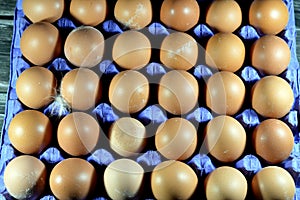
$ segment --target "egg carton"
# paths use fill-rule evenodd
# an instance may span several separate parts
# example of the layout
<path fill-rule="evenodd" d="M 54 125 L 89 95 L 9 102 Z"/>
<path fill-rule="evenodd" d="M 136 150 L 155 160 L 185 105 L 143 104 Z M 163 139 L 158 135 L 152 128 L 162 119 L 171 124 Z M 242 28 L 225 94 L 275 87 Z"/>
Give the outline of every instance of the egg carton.
<path fill-rule="evenodd" d="M 31 66 L 22 55 L 20 48 L 20 40 L 22 33 L 30 24 L 29 20 L 25 17 L 22 8 L 22 0 L 18 0 L 16 4 L 11 54 L 10 77 L 4 123 L 2 130 L 0 166 L 0 199 L 10 199 L 3 182 L 3 174 L 6 166 L 10 160 L 19 155 L 12 146 L 8 137 L 8 128 L 11 120 L 18 113 L 26 109 L 18 99 L 16 93 L 16 80 L 23 71 Z M 300 69 L 296 54 L 296 33 L 293 0 L 285 0 L 289 13 L 289 21 L 285 30 L 278 35 L 286 41 L 291 50 L 291 61 L 286 71 L 279 75 L 290 83 L 295 99 L 292 109 L 282 120 L 290 127 L 294 135 L 294 148 L 289 158 L 278 165 L 288 170 L 295 180 L 296 190 L 295 199 L 300 199 L 300 150 L 298 117 L 300 109 L 300 85 Z M 150 100 L 146 107 L 139 112 L 130 116 L 139 120 L 149 128 L 153 129 L 172 116 L 164 111 L 155 100 Z M 104 132 L 100 137 L 105 138 L 108 128 L 116 119 L 127 115 L 119 112 L 110 105 L 108 98 L 104 96 L 99 104 L 87 112 L 97 118 Z M 262 167 L 269 166 L 266 162 L 260 159 L 251 148 L 247 148 L 241 157 L 230 165 L 240 170 L 249 181 Z M 208 154 L 198 150 L 185 162 L 194 169 L 199 179 L 202 179 L 216 168 L 223 165 Z M 109 163 L 121 157 L 110 149 L 107 139 L 98 145 L 96 149 L 84 158 L 91 163 L 101 172 Z M 252 140 L 249 136 L 253 129 L 265 119 L 258 115 L 251 107 L 251 103 L 246 99 L 243 108 L 233 117 L 241 123 L 248 134 L 247 140 Z M 198 135 L 203 132 L 205 124 L 215 116 L 200 99 L 199 107 L 180 117 L 188 119 L 198 127 Z M 150 172 L 155 166 L 166 159 L 153 148 L 154 145 L 150 142 L 143 153 L 132 158 Z M 54 165 L 70 156 L 64 153 L 56 144 L 52 144 L 37 157 L 45 163 L 49 172 Z M 169 70 L 159 62 L 159 58 L 154 58 L 152 62 L 140 70 L 152 83 L 156 83 Z M 235 73 L 242 79 L 245 84 L 246 88 L 251 88 L 253 84 L 264 76 L 250 65 L 252 64 L 246 58 L 245 65 Z M 117 22 L 112 15 L 108 15 L 105 21 L 96 27 L 101 31 L 106 39 L 128 30 Z M 111 59 L 105 59 L 94 69 L 103 76 L 106 81 L 102 87 L 108 87 L 111 78 L 122 70 Z M 201 20 L 194 28 L 187 32 L 204 47 L 210 37 L 217 33 Z M 252 43 L 263 35 L 244 22 L 235 32 L 243 41 L 248 50 Z M 158 20 L 154 18 L 150 25 L 142 31 L 148 36 L 159 40 L 173 32 Z M 58 124 L 61 118 L 72 111 L 65 109 L 61 109 L 61 102 L 55 101 L 40 111 L 49 116 L 54 126 Z M 73 67 L 63 55 L 45 66 L 56 75 L 58 80 Z M 202 63 L 188 71 L 200 82 L 204 88 L 204 83 L 214 72 L 211 68 Z M 65 35 L 80 25 L 74 21 L 66 14 L 54 24 Z M 109 199 L 103 188 L 102 191 L 96 192 L 94 199 Z M 149 182 L 145 184 L 147 191 L 142 198 L 153 199 Z M 40 199 L 46 200 L 55 198 L 48 188 Z M 210 1 L 198 0 L 202 12 Z M 194 196 L 204 198 L 204 192 L 199 189 Z M 240 5 L 242 9 L 248 9 L 247 6 Z M 246 199 L 253 199 L 250 193 Z M 148 174 L 144 180 L 150 181 Z M 108 1 L 110 5 L 116 1 Z"/>

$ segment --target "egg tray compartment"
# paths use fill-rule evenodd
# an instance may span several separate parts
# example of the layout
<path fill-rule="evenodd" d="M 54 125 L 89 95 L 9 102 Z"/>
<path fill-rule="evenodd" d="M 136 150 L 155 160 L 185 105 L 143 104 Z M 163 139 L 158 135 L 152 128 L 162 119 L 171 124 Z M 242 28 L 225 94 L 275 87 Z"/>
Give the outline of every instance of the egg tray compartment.
<path fill-rule="evenodd" d="M 8 161 L 19 155 L 10 144 L 7 131 L 12 117 L 26 108 L 18 101 L 15 89 L 16 81 L 21 72 L 30 66 L 29 62 L 23 58 L 20 49 L 20 38 L 24 30 L 30 23 L 22 11 L 22 0 L 18 0 L 15 11 L 14 30 L 11 52 L 11 59 L 10 78 L 4 124 L 2 130 L 0 168 L 0 199 L 10 199 L 3 182 L 3 174 Z M 296 55 L 295 27 L 293 1 L 286 0 L 290 16 L 287 28 L 278 35 L 288 43 L 291 50 L 291 61 L 287 70 L 279 76 L 289 81 L 294 93 L 295 99 L 293 108 L 282 120 L 289 125 L 294 134 L 295 142 L 294 149 L 289 158 L 279 165 L 288 170 L 292 175 L 295 181 L 297 189 L 295 199 L 300 199 L 300 185 L 299 181 L 300 167 L 300 151 L 298 119 L 299 115 L 300 71 Z M 234 116 L 244 127 L 247 133 L 247 144 L 244 154 L 236 162 L 227 164 L 241 170 L 249 182 L 255 173 L 268 164 L 255 155 L 250 143 L 251 134 L 255 126 L 259 124 L 264 119 L 251 109 L 250 96 L 250 89 L 255 82 L 264 76 L 257 71 L 251 66 L 249 58 L 246 58 L 244 67 L 236 73 L 244 82 L 247 89 L 247 96 L 242 110 Z M 195 124 L 198 128 L 198 139 L 200 146 L 205 125 L 215 115 L 205 105 L 204 95 L 200 95 L 205 86 L 205 81 L 211 76 L 214 71 L 202 63 L 188 71 L 196 77 L 200 86 L 199 107 L 182 116 Z M 100 137 L 101 144 L 89 155 L 82 157 L 94 165 L 99 172 L 98 179 L 99 184 L 94 199 L 107 199 L 101 178 L 101 174 L 107 165 L 114 160 L 120 157 L 109 148 L 108 142 L 102 133 Z M 209 155 L 199 153 L 199 146 L 194 154 L 185 162 L 194 169 L 199 179 L 199 185 L 194 197 L 204 197 L 203 178 L 217 167 L 226 165 L 217 161 Z M 151 169 L 165 159 L 154 148 L 153 141 L 149 141 L 145 151 L 140 155 L 132 158 L 142 165 L 146 171 L 145 178 L 144 193 L 141 198 L 154 198 L 151 192 L 150 181 Z M 146 108 L 131 116 L 136 118 L 153 130 L 161 123 L 172 116 L 164 111 L 157 103 L 155 95 L 150 100 Z M 112 122 L 124 115 L 110 106 L 107 96 L 105 93 L 100 104 L 88 112 L 97 118 L 105 133 Z M 251 44 L 262 35 L 247 23 L 246 14 L 251 2 L 244 3 L 240 5 L 244 14 L 242 26 L 235 32 L 243 41 L 248 55 Z M 203 47 L 214 32 L 204 23 L 203 14 L 210 1 L 200 0 L 198 2 L 201 8 L 201 15 L 198 26 L 188 31 Z M 158 51 L 154 49 L 150 64 L 140 70 L 152 83 L 158 83 L 159 78 L 169 70 L 159 63 Z M 104 22 L 97 26 L 106 38 L 113 36 L 127 30 L 115 20 L 111 11 L 115 1 L 108 1 L 108 8 L 110 12 Z M 48 176 L 53 165 L 68 157 L 54 142 L 49 147 L 37 157 L 45 163 L 48 169 Z M 103 60 L 96 71 L 102 74 L 104 85 L 104 93 L 108 91 L 108 85 L 112 77 L 122 70 L 110 60 Z M 154 14 L 152 23 L 145 31 L 149 37 L 160 40 L 171 32 L 159 22 L 159 15 Z M 56 59 L 46 66 L 55 74 L 59 81 L 65 73 L 73 68 L 63 56 Z M 70 110 L 61 110 L 59 103 L 54 102 L 41 111 L 49 116 L 55 128 L 63 116 L 68 114 Z M 78 26 L 66 13 L 62 18 L 53 24 L 58 27 L 64 38 L 72 29 Z M 48 188 L 41 199 L 55 199 Z M 153 11 L 160 9 L 161 2 L 153 5 Z M 151 94 L 156 94 L 157 90 L 154 84 L 151 88 Z M 250 191 L 246 198 L 253 199 Z"/>

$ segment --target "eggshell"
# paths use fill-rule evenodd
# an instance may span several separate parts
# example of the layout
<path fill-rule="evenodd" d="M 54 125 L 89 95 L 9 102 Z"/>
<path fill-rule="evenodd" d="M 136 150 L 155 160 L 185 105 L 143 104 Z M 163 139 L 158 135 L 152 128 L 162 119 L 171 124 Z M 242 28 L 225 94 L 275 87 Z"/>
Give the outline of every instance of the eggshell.
<path fill-rule="evenodd" d="M 175 32 L 165 37 L 161 45 L 160 52 L 160 59 L 162 63 L 168 67 L 173 69 L 184 70 L 188 70 L 195 66 L 197 61 L 198 55 L 198 46 L 196 40 L 188 34 L 179 32 Z"/>
<path fill-rule="evenodd" d="M 34 200 L 38 199 L 42 195 L 45 190 L 47 179 L 47 173 L 46 168 L 43 162 L 36 158 L 32 156 L 27 155 L 23 155 L 15 158 L 9 162 L 5 169 L 3 178 L 5 186 L 9 194 L 13 197 L 17 199 L 30 199 Z"/>
<path fill-rule="evenodd" d="M 118 0 L 115 5 L 114 10 L 114 15 L 116 19 L 126 27 L 130 28 L 131 29 L 141 29 L 147 26 L 152 20 L 152 8 L 151 1 L 149 0 L 129 0 L 131 1 L 125 0 Z"/>
<path fill-rule="evenodd" d="M 189 73 L 183 70 L 173 70 L 163 75 L 159 83 L 158 96 L 158 101 L 161 106 L 167 111 L 175 115 L 185 114 L 192 110 L 196 105 L 198 100 L 199 88 L 197 80 Z"/>
<path fill-rule="evenodd" d="M 152 191 L 156 199 L 160 200 L 183 199 L 188 199 L 192 196 L 196 189 L 198 182 L 198 178 L 194 171 L 185 163 L 179 161 L 169 160 L 170 161 L 165 161 L 157 165 L 153 170 L 151 176 L 151 185 Z"/>
<path fill-rule="evenodd" d="M 62 161 L 55 166 L 52 170 L 50 176 L 50 187 L 52 192 L 56 198 L 61 199 L 76 199 L 80 200 L 89 199 L 95 188 L 97 180 L 96 172 L 93 166 L 88 162 L 82 159 L 78 158 L 69 158 Z"/>
<path fill-rule="evenodd" d="M 115 199 L 122 200 L 137 198 L 138 195 L 142 186 L 144 174 L 144 169 L 136 162 L 132 160 L 123 158 L 114 161 L 107 166 L 104 172 L 104 183 L 105 189 L 108 195 L 111 199 Z"/>
<path fill-rule="evenodd" d="M 235 168 L 227 166 L 222 166 L 216 169 L 207 176 L 205 180 L 205 191 L 207 200 L 225 200 L 229 199 L 234 200 L 242 200 L 246 198 L 248 186 L 247 181 L 243 174 Z"/>
<path fill-rule="evenodd" d="M 39 111 L 33 110 L 26 110 L 21 112 L 14 116 L 9 125 L 8 134 L 10 141 L 14 148 L 21 152 L 25 154 L 38 154 L 42 152 L 49 144 L 51 140 L 52 136 L 52 125 L 48 117 Z"/>
<path fill-rule="evenodd" d="M 155 144 L 156 148 L 162 155 L 168 159 L 177 160 L 184 160 L 189 158 L 194 152 L 196 148 L 197 144 L 197 133 L 196 129 L 192 123 L 185 119 L 176 117 L 169 119 L 160 125 L 157 130 L 155 136 Z"/>
<path fill-rule="evenodd" d="M 289 84 L 283 79 L 279 77 L 275 76 L 267 76 L 256 82 L 252 89 L 252 106 L 255 111 L 261 115 L 268 118 L 280 118 L 286 115 L 291 109 L 293 105 L 294 99 L 294 95 L 292 90 Z"/>
<path fill-rule="evenodd" d="M 109 100 L 112 105 L 122 112 L 127 113 L 135 113 L 139 111 L 145 107 L 148 101 L 149 97 L 149 89 L 150 91 L 148 79 L 141 73 L 137 71 L 131 70 L 127 70 L 121 72 L 113 77 L 109 87 Z"/>
<path fill-rule="evenodd" d="M 205 144 L 207 149 L 210 154 L 218 160 L 222 162 L 232 162 L 236 160 L 241 156 L 244 151 L 246 143 L 246 133 L 243 127 L 237 120 L 232 117 L 224 115 L 216 117 L 209 121 L 205 129 Z"/>

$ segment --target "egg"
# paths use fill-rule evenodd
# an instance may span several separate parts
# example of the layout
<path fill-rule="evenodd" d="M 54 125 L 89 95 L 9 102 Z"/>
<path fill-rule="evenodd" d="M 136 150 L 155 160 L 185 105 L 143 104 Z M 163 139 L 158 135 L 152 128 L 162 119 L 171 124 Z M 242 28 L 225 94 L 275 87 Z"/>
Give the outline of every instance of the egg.
<path fill-rule="evenodd" d="M 235 72 L 242 67 L 245 57 L 245 47 L 242 41 L 239 37 L 232 33 L 217 33 L 209 39 L 207 43 L 206 48 L 205 60 L 207 65 L 213 68 L 226 71 Z"/>
<path fill-rule="evenodd" d="M 56 21 L 62 17 L 64 11 L 65 5 L 65 4 L 64 0 L 49 0 L 45 1 L 35 0 L 23 0 L 22 6 L 24 14 L 30 19 L 30 21 L 34 23 L 44 21 L 52 23 Z"/>
<path fill-rule="evenodd" d="M 8 132 L 9 139 L 14 148 L 20 152 L 26 154 L 38 154 L 42 152 L 49 144 L 51 140 L 52 136 L 52 125 L 48 117 L 39 111 L 33 110 L 26 110 L 21 112 L 14 116 L 9 125 Z"/>
<path fill-rule="evenodd" d="M 207 149 L 210 154 L 215 158 L 220 161 L 225 163 L 232 162 L 236 160 L 241 156 L 244 151 L 246 143 L 246 133 L 243 127 L 237 120 L 232 117 L 224 115 L 216 117 L 209 121 L 205 129 L 205 138 L 204 142 Z"/>
<path fill-rule="evenodd" d="M 207 200 L 225 200 L 229 199 L 236 200 L 242 200 L 246 198 L 248 186 L 247 181 L 243 174 L 235 168 L 227 166 L 222 166 L 220 167 L 219 167 L 213 171 L 206 177 L 205 182 L 205 191 Z"/>
<path fill-rule="evenodd" d="M 90 26 L 80 26 L 80 27 L 73 29 L 68 35 L 65 42 L 64 47 L 64 53 L 68 61 L 72 64 L 77 67 L 90 68 L 95 66 L 99 64 L 102 60 L 104 52 L 105 45 L 104 38 L 103 34 L 97 29 Z"/>
<path fill-rule="evenodd" d="M 141 190 L 144 176 L 144 169 L 136 162 L 132 160 L 123 158 L 114 161 L 107 166 L 104 172 L 103 176 L 105 189 L 108 195 L 112 199 L 116 199 L 120 200 L 133 199 L 137 198 Z"/>
<path fill-rule="evenodd" d="M 172 160 L 185 160 L 189 158 L 194 152 L 196 148 L 197 144 L 197 131 L 193 124 L 187 120 L 183 118 L 176 117 L 169 119 L 158 126 L 155 136 L 155 145 L 157 150 L 166 158 Z"/>
<path fill-rule="evenodd" d="M 269 163 L 273 164 L 277 164 L 283 161 L 289 157 L 293 149 L 294 143 L 294 139 L 293 134 L 291 130 L 285 123 L 280 120 L 276 119 L 267 119 L 260 123 L 255 129 L 252 136 L 253 144 L 254 150 L 255 148 L 256 153 Z"/>
<path fill-rule="evenodd" d="M 185 114 L 192 110 L 196 105 L 198 101 L 199 88 L 197 80 L 189 73 L 183 70 L 173 70 L 163 75 L 159 83 L 158 94 L 158 101 L 161 106 L 167 111 L 175 115 Z"/>
<path fill-rule="evenodd" d="M 168 160 L 170 161 L 165 161 L 157 165 L 153 170 L 151 176 L 151 185 L 152 191 L 156 199 L 160 200 L 183 199 L 189 199 L 194 193 L 198 184 L 198 178 L 194 171 L 186 164 L 180 161 Z"/>
<path fill-rule="evenodd" d="M 4 184 L 9 194 L 16 199 L 30 199 L 34 200 L 38 199 L 42 195 L 45 190 L 47 179 L 47 173 L 46 168 L 43 162 L 33 156 L 27 155 L 22 155 L 15 158 L 8 163 L 4 171 L 4 177 L 3 175 Z"/>
<path fill-rule="evenodd" d="M 236 114 L 241 108 L 244 102 L 246 91 L 245 86 L 242 80 L 238 76 L 231 72 L 226 71 L 222 71 L 216 73 L 208 79 L 206 86 L 206 104 L 210 109 L 219 114 L 223 114 L 232 115 Z"/>
<path fill-rule="evenodd" d="M 195 66 L 198 58 L 198 45 L 195 39 L 189 35 L 185 33 L 179 32 L 175 32 L 165 37 L 161 45 L 160 52 L 160 61 L 166 66 L 172 69 L 184 70 L 188 70 Z"/>
<path fill-rule="evenodd" d="M 114 11 L 114 15 L 116 19 L 126 27 L 130 28 L 131 29 L 142 29 L 148 25 L 152 20 L 152 8 L 151 1 L 149 0 L 130 0 L 132 1 L 124 0 L 118 0 L 115 4 Z"/>
<path fill-rule="evenodd" d="M 95 26 L 99 25 L 99 24 L 105 20 L 107 11 L 107 5 L 106 0 L 72 0 L 70 4 L 70 6 L 69 10 L 71 15 L 75 20 L 84 25 Z"/>
<path fill-rule="evenodd" d="M 39 109 L 44 107 L 48 105 L 55 99 L 56 93 L 57 81 L 55 77 L 51 71 L 43 67 L 37 66 L 35 67 L 31 67 L 22 72 L 17 79 L 16 84 L 16 92 L 19 100 L 25 105 L 30 108 L 35 109 Z"/>
<path fill-rule="evenodd" d="M 57 138 L 59 146 L 67 153 L 73 156 L 81 156 L 86 155 L 92 152 L 92 151 L 97 145 L 100 133 L 100 127 L 95 119 L 90 115 L 86 113 L 82 112 L 73 112 L 63 118 L 59 123 L 57 131 Z"/>
<path fill-rule="evenodd" d="M 61 84 L 60 91 L 62 96 L 66 101 L 73 109 L 82 110 L 86 110 L 95 107 L 99 101 L 101 97 L 102 93 L 102 86 L 99 77 L 96 73 L 91 70 L 84 68 L 77 68 L 79 69 L 74 69 L 65 74 L 62 79 Z"/>
<path fill-rule="evenodd" d="M 252 107 L 256 112 L 264 117 L 271 118 L 280 118 L 286 115 L 291 109 L 293 105 L 294 99 L 294 95 L 292 90 L 289 84 L 283 79 L 277 76 L 266 76 L 258 81 L 252 88 Z"/>
<path fill-rule="evenodd" d="M 160 12 L 160 20 L 166 25 L 171 28 L 176 30 L 185 32 L 194 27 L 198 22 L 200 14 L 200 8 L 196 0 L 164 0 L 161 7 Z"/>
<path fill-rule="evenodd" d="M 206 23 L 212 28 L 219 32 L 233 32 L 241 25 L 242 21 L 242 13 L 241 9 L 239 5 L 236 1 L 232 0 L 221 0 L 219 1 L 213 1 L 209 6 L 206 15 Z"/>
<path fill-rule="evenodd" d="M 113 45 L 112 52 L 112 56 L 114 61 L 121 67 L 125 69 L 139 69 L 143 67 L 149 63 L 151 56 L 151 44 L 148 38 L 142 33 L 137 31 L 129 30 L 130 31 L 126 31 L 121 34 L 117 36 Z"/>
<path fill-rule="evenodd" d="M 61 40 L 60 36 L 59 31 L 55 26 L 47 22 L 38 22 L 28 26 L 24 31 L 21 36 L 20 43 L 20 48 L 23 55 L 30 62 L 35 65 L 44 65 L 48 63 L 60 55 L 61 51 Z"/>
<path fill-rule="evenodd" d="M 286 26 L 288 22 L 289 18 L 289 14 L 288 9 L 285 3 L 281 0 L 268 1 L 254 0 L 251 5 L 249 9 L 249 23 L 257 29 L 264 34 L 273 34 L 275 35 L 282 31 Z"/>
<path fill-rule="evenodd" d="M 260 200 L 265 199 L 283 199 L 290 200 L 294 199 L 295 191 L 296 193 L 295 183 L 291 175 L 284 169 L 280 167 L 276 166 L 268 166 L 259 171 L 253 178 L 251 184 L 253 193 L 254 193 L 255 198 Z"/>
<path fill-rule="evenodd" d="M 50 189 L 57 199 L 76 199 L 80 200 L 89 199 L 91 196 L 95 188 L 97 180 L 96 170 L 90 163 L 80 158 L 69 158 L 62 161 L 55 165 L 51 172 L 49 180 L 50 185 Z"/>
<path fill-rule="evenodd" d="M 128 117 L 122 117 L 113 123 L 110 129 L 109 134 L 109 140 L 110 146 L 115 152 L 124 157 L 127 157 L 136 155 L 142 151 L 145 146 L 146 142 L 146 128 L 141 122 L 134 118 Z"/>
<path fill-rule="evenodd" d="M 112 105 L 120 111 L 124 113 L 135 113 L 143 109 L 146 105 L 148 101 L 149 97 L 150 88 L 148 79 L 141 73 L 137 71 L 131 70 L 127 70 L 121 72 L 113 77 L 109 86 L 109 100 Z"/>
<path fill-rule="evenodd" d="M 251 48 L 251 62 L 254 67 L 260 71 L 265 74 L 272 75 L 278 75 L 284 71 L 288 66 L 290 62 L 291 56 L 291 54 L 290 49 L 288 45 L 284 40 L 277 36 L 271 35 L 266 35 L 255 41 Z"/>

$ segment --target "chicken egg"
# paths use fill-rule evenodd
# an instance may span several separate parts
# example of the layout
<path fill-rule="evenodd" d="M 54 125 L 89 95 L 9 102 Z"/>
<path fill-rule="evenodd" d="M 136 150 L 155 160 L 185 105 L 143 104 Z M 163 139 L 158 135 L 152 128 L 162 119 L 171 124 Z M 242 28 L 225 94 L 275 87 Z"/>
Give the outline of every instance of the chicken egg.
<path fill-rule="evenodd" d="M 240 69 L 244 62 L 245 56 L 245 47 L 242 41 L 239 37 L 232 33 L 217 33 L 209 39 L 206 48 L 205 60 L 207 65 L 213 68 L 220 70 L 235 72 L 239 69 Z"/>
<path fill-rule="evenodd" d="M 169 160 L 170 161 L 165 161 L 157 165 L 153 170 L 151 176 L 151 185 L 152 191 L 156 199 L 161 200 L 184 199 L 188 199 L 192 196 L 195 191 L 198 184 L 198 178 L 194 171 L 188 165 L 184 163 L 179 161 Z"/>
<path fill-rule="evenodd" d="M 117 20 L 125 26 L 131 29 L 141 29 L 147 26 L 152 20 L 152 8 L 151 1 L 149 0 L 129 0 L 131 1 L 125 0 L 118 0 L 115 5 L 114 10 L 114 15 Z"/>
<path fill-rule="evenodd" d="M 57 131 L 57 137 L 59 146 L 67 153 L 73 156 L 82 156 L 90 153 L 97 145 L 100 133 L 100 128 L 97 122 L 93 117 L 88 114 L 81 112 L 73 112 L 63 118 L 60 122 Z"/>
<path fill-rule="evenodd" d="M 242 125 L 234 118 L 229 116 L 222 115 L 214 118 L 208 123 L 205 129 L 205 144 L 209 153 L 218 160 L 222 162 L 232 162 L 236 160 L 241 156 L 244 151 L 246 143 L 246 133 Z"/>
<path fill-rule="evenodd" d="M 61 85 L 61 94 L 68 104 L 74 109 L 82 110 L 86 110 L 96 106 L 100 99 L 102 94 L 102 88 L 100 80 L 97 74 L 89 69 L 83 68 L 77 68 L 79 69 L 74 69 L 70 71 L 62 78 Z"/>
<path fill-rule="evenodd" d="M 160 52 L 160 61 L 169 68 L 181 70 L 188 70 L 194 66 L 195 66 L 197 61 L 198 55 L 198 47 L 197 43 L 194 38 L 189 35 L 185 33 L 179 32 L 175 32 L 165 37 L 161 45 Z"/>
<path fill-rule="evenodd" d="M 265 35 L 257 40 L 252 46 L 251 49 L 251 62 L 254 67 L 260 71 L 266 74 L 273 75 L 277 75 L 283 72 L 288 66 L 290 62 L 291 56 L 291 54 L 290 49 L 288 45 L 284 40 L 277 36 L 271 35 Z"/>
<path fill-rule="evenodd" d="M 175 160 L 185 160 L 189 158 L 194 152 L 196 148 L 197 144 L 197 131 L 193 124 L 184 118 L 179 118 L 178 117 L 169 119 L 160 125 L 157 130 L 155 136 L 155 145 L 157 149 L 162 155 L 168 159 Z"/>
<path fill-rule="evenodd" d="M 15 158 L 9 162 L 5 169 L 3 178 L 5 186 L 9 194 L 16 199 L 29 199 L 34 200 L 39 199 L 46 187 L 47 177 L 47 172 L 44 163 L 35 157 L 28 155 L 22 155 Z"/>
<path fill-rule="evenodd" d="M 136 199 L 139 193 L 142 186 L 144 174 L 144 169 L 136 162 L 132 160 L 123 158 L 114 161 L 107 166 L 104 172 L 104 183 L 105 189 L 108 195 L 112 199 L 122 200 L 131 199 Z"/>
<path fill-rule="evenodd" d="M 44 107 L 48 105 L 55 99 L 56 93 L 57 80 L 51 71 L 43 67 L 35 66 L 36 67 L 31 67 L 22 72 L 17 79 L 16 84 L 16 92 L 19 99 L 24 105 L 30 108 L 35 109 L 39 109 Z"/>
<path fill-rule="evenodd" d="M 145 107 L 148 101 L 150 89 L 148 79 L 141 73 L 137 71 L 131 70 L 127 70 L 121 72 L 113 77 L 109 87 L 109 100 L 111 104 L 119 110 L 124 113 L 135 113 L 139 111 Z"/>
<path fill-rule="evenodd" d="M 249 11 L 249 23 L 260 31 L 265 34 L 273 34 L 275 35 L 282 31 L 286 26 L 288 22 L 289 18 L 289 14 L 288 9 L 284 2 L 281 0 L 263 0 L 265 1 L 258 0 L 254 0 L 251 5 Z"/>
<path fill-rule="evenodd" d="M 103 57 L 105 45 L 104 42 L 104 36 L 99 30 L 94 28 L 90 26 L 80 26 L 80 27 L 73 29 L 69 34 L 66 39 L 64 46 L 64 52 L 67 60 L 75 66 L 78 67 L 90 68 L 95 66 L 100 63 Z"/>
<path fill-rule="evenodd" d="M 107 11 L 107 5 L 106 0 L 72 0 L 70 4 L 70 13 L 73 18 L 83 25 L 96 26 L 105 20 Z"/>
<path fill-rule="evenodd" d="M 166 25 L 171 28 L 176 30 L 185 32 L 194 27 L 198 22 L 200 14 L 200 8 L 196 0 L 164 0 L 161 7 L 160 14 L 160 20 Z"/>
<path fill-rule="evenodd" d="M 48 117 L 39 111 L 33 110 L 26 110 L 21 112 L 14 116 L 10 123 L 8 131 L 8 135 L 11 143 L 15 149 L 22 153 L 27 154 L 38 154 L 44 150 L 49 144 L 51 140 L 52 136 L 52 125 Z"/>
<path fill-rule="evenodd" d="M 241 108 L 243 104 L 245 98 L 246 90 L 243 82 L 238 76 L 231 72 L 226 71 L 218 72 L 209 78 L 207 82 L 206 95 L 206 102 L 207 106 L 215 112 L 219 114 L 223 114 L 232 115 L 236 114 Z"/>
<path fill-rule="evenodd" d="M 126 31 L 119 35 L 117 37 L 113 45 L 112 54 L 113 60 L 121 67 L 125 69 L 139 69 L 143 67 L 149 63 L 151 56 L 151 44 L 149 40 L 143 33 L 137 31 L 129 30 L 131 31 Z"/>
<path fill-rule="evenodd" d="M 80 200 L 89 199 L 95 188 L 97 180 L 96 170 L 90 163 L 85 160 L 78 158 L 69 158 L 60 162 L 52 169 L 49 180 L 50 184 L 50 188 L 55 197 L 59 199 L 76 199 Z"/>
<path fill-rule="evenodd" d="M 197 80 L 189 73 L 183 70 L 173 70 L 163 75 L 159 83 L 158 96 L 158 101 L 161 106 L 166 110 L 171 113 L 175 115 L 185 114 L 190 111 L 194 108 L 198 101 L 199 88 Z"/>
<path fill-rule="evenodd" d="M 292 90 L 289 84 L 283 79 L 279 77 L 275 76 L 267 76 L 256 82 L 252 89 L 252 106 L 255 111 L 259 114 L 265 117 L 272 118 L 280 118 L 286 115 L 291 109 L 293 105 L 294 99 L 294 95 Z"/>
<path fill-rule="evenodd" d="M 47 22 L 38 22 L 28 26 L 22 34 L 20 41 L 20 48 L 22 53 L 25 58 L 29 60 L 32 64 L 37 65 L 44 65 L 51 61 L 55 58 L 59 56 L 61 52 L 61 39 L 59 34 L 59 30 L 53 25 Z"/>

